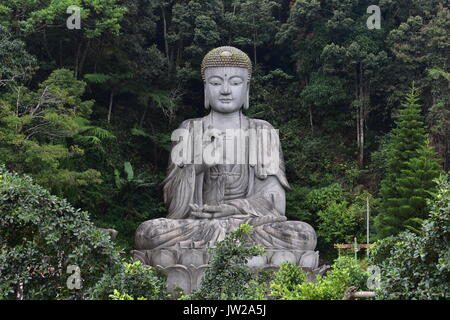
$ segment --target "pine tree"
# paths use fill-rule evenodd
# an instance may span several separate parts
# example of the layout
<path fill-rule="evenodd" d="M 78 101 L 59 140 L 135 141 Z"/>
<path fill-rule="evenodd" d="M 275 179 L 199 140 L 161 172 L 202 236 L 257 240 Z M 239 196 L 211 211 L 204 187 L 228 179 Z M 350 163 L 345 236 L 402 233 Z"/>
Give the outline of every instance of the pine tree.
<path fill-rule="evenodd" d="M 406 101 L 402 106 L 396 121 L 396 128 L 391 131 L 387 155 L 386 172 L 385 177 L 381 183 L 382 211 L 375 219 L 375 224 L 379 238 L 383 238 L 390 235 L 394 235 L 407 228 L 411 228 L 421 219 L 425 218 L 427 213 L 426 202 L 435 186 L 433 180 L 439 176 L 440 166 L 434 158 L 435 154 L 427 144 L 427 135 L 424 128 L 419 101 L 419 92 L 413 85 L 406 97 Z"/>

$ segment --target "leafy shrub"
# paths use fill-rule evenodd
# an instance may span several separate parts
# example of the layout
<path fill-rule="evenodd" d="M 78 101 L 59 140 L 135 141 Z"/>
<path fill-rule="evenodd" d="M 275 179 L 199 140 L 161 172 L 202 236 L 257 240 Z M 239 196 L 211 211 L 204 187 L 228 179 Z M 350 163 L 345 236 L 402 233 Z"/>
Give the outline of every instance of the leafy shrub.
<path fill-rule="evenodd" d="M 450 190 L 448 177 L 442 177 L 436 180 L 438 190 L 430 201 L 431 209 L 429 217 L 423 224 L 421 233 L 417 235 L 407 231 L 401 233 L 397 236 L 387 238 L 377 243 L 375 248 L 371 250 L 370 263 L 379 266 L 381 270 L 381 287 L 378 293 L 379 299 L 448 299 L 450 290 Z"/>
<path fill-rule="evenodd" d="M 318 249 L 321 253 L 322 258 L 332 261 L 336 258 L 336 251 L 330 249 L 334 243 L 350 242 L 355 237 L 362 239 L 365 231 L 364 227 L 366 199 L 370 196 L 367 192 L 363 192 L 350 200 L 348 196 L 345 192 L 341 184 L 335 183 L 328 186 L 312 190 L 307 196 L 305 200 L 305 207 L 316 219 L 310 223 L 315 227 L 318 237 Z"/>
<path fill-rule="evenodd" d="M 111 274 L 106 274 L 96 285 L 90 292 L 90 299 L 100 299 L 105 300 L 109 299 L 116 300 L 159 300 L 165 297 L 166 293 L 165 292 L 165 277 L 162 273 L 151 267 L 143 265 L 140 261 L 132 263 L 125 262 L 121 264 L 117 271 Z"/>
<path fill-rule="evenodd" d="M 334 202 L 339 203 L 345 201 L 345 197 L 343 189 L 341 185 L 337 183 L 330 185 L 326 187 L 316 189 L 312 191 L 307 195 L 305 204 L 308 210 L 313 213 L 316 213 L 327 208 L 330 204 Z"/>
<path fill-rule="evenodd" d="M 296 185 L 292 185 L 292 189 L 287 194 L 286 201 L 287 199 L 287 213 L 288 217 L 309 223 L 314 226 L 318 226 L 318 213 L 328 209 L 333 204 L 339 204 L 345 202 L 345 198 L 343 189 L 341 185 L 337 183 L 325 187 L 313 189 Z"/>
<path fill-rule="evenodd" d="M 367 272 L 362 272 L 356 260 L 349 258 L 338 258 L 333 265 L 331 271 L 324 277 L 318 275 L 315 283 L 305 281 L 306 276 L 301 268 L 291 263 L 286 263 L 282 264 L 280 269 L 271 285 L 272 289 L 272 296 L 276 297 L 283 300 L 338 300 L 342 299 L 347 288 L 351 286 L 355 286 L 360 288 L 364 288 L 364 284 L 367 279 Z"/>
<path fill-rule="evenodd" d="M 229 233 L 222 242 L 218 242 L 216 247 L 211 249 L 211 259 L 208 267 L 205 273 L 200 289 L 192 293 L 191 298 L 196 299 L 218 300 L 262 298 L 258 292 L 256 281 L 256 276 L 246 264 L 251 257 L 259 255 L 263 253 L 263 249 L 259 246 L 248 246 L 248 237 L 251 231 L 251 225 L 243 224 L 235 230 Z"/>
<path fill-rule="evenodd" d="M 354 212 L 350 211 L 347 202 L 338 203 L 333 202 L 324 210 L 318 212 L 319 219 L 318 230 L 318 236 L 328 243 L 337 243 L 345 241 L 350 241 L 355 234 L 354 232 L 357 225 L 357 219 Z"/>
<path fill-rule="evenodd" d="M 90 220 L 88 213 L 74 208 L 66 201 L 53 196 L 47 191 L 35 184 L 31 178 L 8 172 L 4 167 L 0 167 L 0 299 L 14 299 L 16 289 L 19 283 L 24 283 L 24 299 L 50 299 L 83 298 L 87 290 L 99 280 L 102 274 L 111 269 L 119 260 L 119 253 L 114 247 L 108 235 L 96 228 Z M 72 291 L 68 289 L 67 282 L 69 275 L 66 268 L 71 265 L 79 266 L 82 283 L 81 290 Z"/>
<path fill-rule="evenodd" d="M 280 269 L 276 272 L 273 280 L 271 283 L 270 288 L 272 289 L 271 294 L 273 297 L 282 298 L 288 296 L 290 292 L 294 291 L 300 285 L 306 281 L 307 276 L 305 272 L 295 264 L 291 262 L 283 262 L 280 267 Z"/>

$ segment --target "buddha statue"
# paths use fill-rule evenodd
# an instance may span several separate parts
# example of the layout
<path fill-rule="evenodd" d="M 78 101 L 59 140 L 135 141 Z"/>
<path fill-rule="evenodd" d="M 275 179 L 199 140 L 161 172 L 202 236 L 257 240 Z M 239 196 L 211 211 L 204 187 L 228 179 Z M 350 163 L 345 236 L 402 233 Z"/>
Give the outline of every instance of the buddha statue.
<path fill-rule="evenodd" d="M 253 226 L 251 241 L 262 246 L 272 254 L 272 259 L 254 260 L 255 266 L 278 265 L 285 260 L 289 260 L 301 266 L 313 269 L 317 267 L 318 255 L 314 251 L 316 244 L 316 233 L 308 223 L 297 221 L 287 221 L 285 214 L 286 206 L 285 192 L 289 189 L 278 133 L 267 121 L 246 117 L 242 112 L 249 108 L 249 99 L 252 64 L 248 56 L 237 48 L 227 46 L 213 49 L 204 57 L 201 68 L 202 77 L 204 81 L 205 109 L 210 111 L 204 118 L 185 120 L 172 136 L 173 145 L 167 176 L 163 183 L 165 201 L 168 208 L 168 217 L 143 222 L 136 231 L 135 240 L 136 248 L 135 257 L 150 265 L 174 264 L 183 266 L 183 261 L 192 261 L 192 252 L 207 252 L 207 248 L 222 240 L 226 234 L 243 223 Z M 175 252 L 176 257 L 161 262 L 161 249 L 166 253 Z M 201 258 L 204 264 L 208 258 Z"/>

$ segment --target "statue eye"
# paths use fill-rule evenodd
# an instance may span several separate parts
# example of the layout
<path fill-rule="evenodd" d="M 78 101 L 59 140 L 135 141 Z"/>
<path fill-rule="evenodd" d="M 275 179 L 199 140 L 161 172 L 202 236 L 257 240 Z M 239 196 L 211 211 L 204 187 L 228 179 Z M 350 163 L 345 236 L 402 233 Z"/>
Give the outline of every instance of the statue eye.
<path fill-rule="evenodd" d="M 239 79 L 234 79 L 229 83 L 234 86 L 235 86 L 239 85 L 243 83 L 243 81 Z"/>

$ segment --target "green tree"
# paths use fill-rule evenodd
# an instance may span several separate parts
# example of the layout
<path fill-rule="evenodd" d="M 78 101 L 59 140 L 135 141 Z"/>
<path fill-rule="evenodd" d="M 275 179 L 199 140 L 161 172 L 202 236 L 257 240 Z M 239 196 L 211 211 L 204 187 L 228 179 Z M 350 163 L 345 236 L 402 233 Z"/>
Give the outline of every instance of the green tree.
<path fill-rule="evenodd" d="M 164 30 L 165 53 L 168 61 L 169 72 L 176 73 L 183 66 L 191 70 L 192 61 L 196 65 L 200 65 L 202 56 L 207 50 L 219 44 L 220 36 L 220 28 L 228 27 L 222 22 L 224 12 L 223 1 L 216 0 L 208 1 L 201 0 L 177 1 L 165 1 L 161 3 L 161 11 L 163 16 Z"/>
<path fill-rule="evenodd" d="M 428 219 L 424 221 L 419 236 L 408 231 L 403 232 L 396 236 L 389 237 L 376 243 L 375 249 L 371 251 L 369 263 L 380 267 L 381 273 L 381 280 L 378 299 L 416 299 L 420 300 L 441 299 L 449 299 L 450 285 L 450 264 L 449 260 L 450 252 L 450 186 L 448 176 L 438 177 L 436 191 L 429 202 L 430 208 Z"/>
<path fill-rule="evenodd" d="M 450 102 L 448 66 L 450 62 L 450 9 L 441 1 L 419 1 L 411 3 L 411 16 L 406 19 L 397 27 L 390 31 L 386 39 L 389 49 L 395 57 L 395 67 L 399 71 L 393 73 L 399 85 L 397 89 L 392 94 L 400 97 L 405 89 L 405 84 L 412 80 L 416 81 L 416 85 L 424 92 L 424 101 L 430 101 L 427 120 L 430 130 L 431 142 L 443 159 L 444 167 L 448 171 L 450 160 L 450 138 L 448 108 Z M 399 99 L 393 96 L 389 99 Z"/>
<path fill-rule="evenodd" d="M 18 39 L 14 39 L 9 29 L 4 26 L 0 25 L 0 93 L 3 87 L 11 88 L 16 90 L 19 83 L 23 84 L 25 80 L 28 80 L 36 68 L 36 59 L 27 52 L 25 43 Z"/>
<path fill-rule="evenodd" d="M 394 235 L 403 230 L 408 225 L 413 226 L 416 218 L 425 218 L 427 213 L 426 200 L 434 189 L 433 181 L 439 174 L 440 166 L 434 158 L 434 154 L 427 145 L 427 139 L 421 114 L 421 106 L 418 102 L 419 98 L 418 90 L 413 86 L 408 94 L 396 121 L 396 127 L 391 133 L 387 156 L 386 173 L 381 185 L 382 205 L 382 212 L 376 217 L 375 222 L 378 236 L 382 238 L 390 235 Z"/>
<path fill-rule="evenodd" d="M 87 169 L 83 171 L 72 170 L 70 160 L 83 154 L 83 148 L 69 141 L 83 131 L 83 123 L 80 119 L 89 117 L 92 111 L 93 100 L 82 100 L 86 84 L 81 81 L 76 80 L 72 72 L 66 69 L 60 69 L 54 71 L 46 80 L 39 84 L 39 88 L 35 92 L 22 85 L 15 91 L 11 90 L 0 97 L 0 130 L 4 133 L 0 138 L 0 160 L 9 167 L 19 172 L 31 174 L 37 182 L 48 188 L 53 192 L 62 195 L 66 188 L 100 182 L 100 173 L 92 169 Z"/>
<path fill-rule="evenodd" d="M 7 171 L 3 165 L 0 169 L 0 235 L 0 299 L 15 299 L 17 295 L 21 295 L 25 299 L 49 299 L 84 298 L 86 293 L 102 276 L 106 272 L 111 271 L 119 261 L 119 251 L 115 248 L 108 235 L 96 228 L 90 220 L 89 213 L 74 208 L 66 201 L 51 195 L 48 191 L 35 184 L 30 177 L 20 175 Z M 68 266 L 77 266 L 80 272 L 81 288 L 76 290 L 69 289 L 67 283 L 70 275 L 67 271 Z M 24 289 L 19 289 L 22 283 Z"/>
<path fill-rule="evenodd" d="M 98 40 L 106 35 L 117 35 L 120 30 L 120 22 L 127 9 L 119 5 L 117 0 L 105 0 L 101 1 L 85 0 L 48 0 L 32 2 L 14 1 L 5 1 L 1 0 L 0 4 L 6 18 L 6 22 L 15 33 L 25 36 L 38 36 L 32 40 L 43 46 L 49 60 L 55 65 L 63 66 L 63 56 L 72 57 L 72 61 L 64 61 L 72 66 L 77 78 L 82 74 L 89 54 Z M 80 30 L 67 30 L 66 21 L 69 16 L 66 11 L 70 5 L 77 5 L 80 9 L 82 26 Z M 54 37 L 59 41 L 49 41 L 48 34 Z M 75 52 L 75 55 L 67 54 L 67 52 Z M 39 38 L 39 34 L 43 34 L 43 39 Z M 66 45 L 62 45 L 63 41 Z"/>
<path fill-rule="evenodd" d="M 299 38 L 304 38 L 311 30 L 315 20 L 319 18 L 320 4 L 319 0 L 297 0 L 299 1 L 294 1 L 292 5 L 289 9 L 289 15 L 286 22 L 282 24 L 278 33 L 277 32 L 276 40 L 278 44 L 293 41 Z"/>
<path fill-rule="evenodd" d="M 321 114 L 325 113 L 317 107 L 328 107 L 343 102 L 346 97 L 342 83 L 337 77 L 327 77 L 316 73 L 312 75 L 310 83 L 302 89 L 301 96 L 302 102 L 307 106 L 309 114 L 309 118 L 312 136 L 314 133 L 314 112 Z"/>
<path fill-rule="evenodd" d="M 382 83 L 383 71 L 387 61 L 387 54 L 376 45 L 374 41 L 363 35 L 361 35 L 349 44 L 340 46 L 333 43 L 324 47 L 322 54 L 322 58 L 324 62 L 323 70 L 330 74 L 340 74 L 341 77 L 347 80 L 349 92 L 353 92 L 351 99 L 351 108 L 354 113 L 354 118 L 356 125 L 356 132 L 358 155 L 358 163 L 362 169 L 365 159 L 364 155 L 366 143 L 368 117 L 373 106 L 370 99 L 374 87 Z"/>
<path fill-rule="evenodd" d="M 273 42 L 274 36 L 277 32 L 279 27 L 279 21 L 277 21 L 273 14 L 273 10 L 279 6 L 278 2 L 267 0 L 246 0 L 244 1 L 235 2 L 233 14 L 236 19 L 236 26 L 239 31 L 233 40 L 232 43 L 241 47 L 246 46 L 251 46 L 253 49 L 253 61 L 255 65 L 258 63 L 258 48 L 263 45 L 269 46 Z"/>

